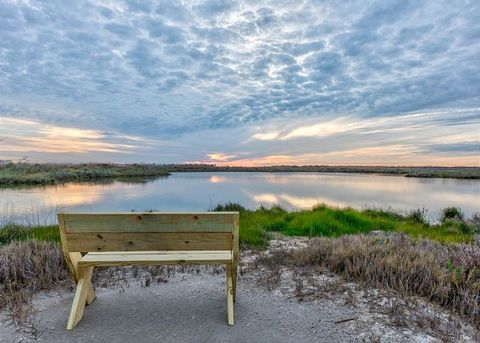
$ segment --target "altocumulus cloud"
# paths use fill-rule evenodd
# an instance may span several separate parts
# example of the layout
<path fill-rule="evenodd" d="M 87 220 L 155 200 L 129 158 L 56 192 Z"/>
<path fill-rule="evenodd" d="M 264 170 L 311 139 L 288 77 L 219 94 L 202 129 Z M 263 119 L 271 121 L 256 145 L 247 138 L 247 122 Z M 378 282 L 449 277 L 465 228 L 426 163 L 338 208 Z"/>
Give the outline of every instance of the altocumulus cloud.
<path fill-rule="evenodd" d="M 321 163 L 348 164 L 456 164 L 479 165 L 480 109 L 480 3 L 476 1 L 359 1 L 353 2 L 311 1 L 166 1 L 82 1 L 68 2 L 0 1 L 0 159 L 27 155 L 36 160 L 92 160 L 169 162 L 202 161 L 230 164 Z"/>

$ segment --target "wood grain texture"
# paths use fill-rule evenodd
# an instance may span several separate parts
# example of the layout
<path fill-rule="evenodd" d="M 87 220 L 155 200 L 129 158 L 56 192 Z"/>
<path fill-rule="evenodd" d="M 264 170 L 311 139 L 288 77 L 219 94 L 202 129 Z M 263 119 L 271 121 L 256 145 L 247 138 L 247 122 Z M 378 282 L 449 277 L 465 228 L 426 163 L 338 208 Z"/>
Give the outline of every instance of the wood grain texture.
<path fill-rule="evenodd" d="M 72 277 L 77 284 L 79 279 L 78 262 L 82 257 L 80 252 L 69 252 L 67 245 L 67 239 L 66 235 L 65 224 L 63 215 L 58 215 L 57 220 L 58 218 L 61 239 L 62 245 L 62 249 L 68 269 Z M 91 304 L 95 300 L 96 296 L 92 283 L 89 284 L 86 302 L 87 305 Z"/>
<path fill-rule="evenodd" d="M 147 232 L 151 233 L 156 232 L 233 232 L 236 213 L 214 212 L 201 213 L 120 213 L 105 214 L 65 213 L 61 214 L 63 218 L 65 228 L 67 233 L 106 233 L 129 232 Z"/>
<path fill-rule="evenodd" d="M 77 284 L 72 306 L 67 325 L 67 330 L 72 330 L 83 317 L 84 309 L 85 307 L 89 289 L 91 284 L 91 279 L 93 271 L 93 267 L 79 267 L 79 279 Z"/>
<path fill-rule="evenodd" d="M 236 302 L 237 279 L 238 266 L 239 262 L 239 213 L 236 213 L 234 217 L 233 241 L 232 252 L 232 261 L 233 259 L 232 268 L 232 281 L 233 297 L 233 301 Z"/>
<path fill-rule="evenodd" d="M 184 251 L 185 252 L 167 253 L 137 253 L 133 254 L 129 253 L 118 253 L 114 254 L 110 253 L 89 253 L 83 257 L 79 264 L 81 266 L 118 266 L 141 265 L 167 265 L 190 264 L 222 264 L 231 263 L 232 259 L 232 255 L 231 251 L 209 252 L 211 253 L 200 252 L 200 253 Z"/>
<path fill-rule="evenodd" d="M 69 251 L 83 252 L 104 251 L 134 251 L 169 250 L 232 250 L 232 233 L 192 233 L 182 232 L 180 233 L 100 233 L 102 234 L 83 233 L 67 234 L 66 237 L 67 246 Z"/>
<path fill-rule="evenodd" d="M 234 306 L 233 285 L 232 272 L 232 268 L 231 264 L 226 266 L 227 286 L 227 316 L 228 324 L 233 326 L 234 324 Z"/>

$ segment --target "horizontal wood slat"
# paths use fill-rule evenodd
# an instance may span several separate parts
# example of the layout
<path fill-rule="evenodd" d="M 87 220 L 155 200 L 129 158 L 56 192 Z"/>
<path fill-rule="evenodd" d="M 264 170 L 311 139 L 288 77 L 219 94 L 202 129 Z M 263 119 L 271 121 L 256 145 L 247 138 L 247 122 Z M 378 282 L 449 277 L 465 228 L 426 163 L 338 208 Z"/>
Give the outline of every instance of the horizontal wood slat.
<path fill-rule="evenodd" d="M 172 213 L 134 213 L 107 213 L 103 214 L 95 213 L 62 213 L 58 216 L 63 218 L 65 228 L 67 233 L 103 233 L 130 232 L 233 232 L 235 219 L 238 214 L 230 212 Z"/>
<path fill-rule="evenodd" d="M 182 232 L 172 233 L 168 232 L 156 233 L 128 233 L 66 233 L 66 243 L 68 251 L 75 252 L 110 251 L 140 251 L 163 250 L 187 250 L 191 251 L 196 250 L 232 250 L 233 244 L 232 233 L 214 233 L 206 232 L 202 233 L 196 232 Z"/>
<path fill-rule="evenodd" d="M 122 253 L 89 253 L 82 258 L 79 262 L 79 266 L 117 266 L 140 265 L 165 265 L 188 264 L 224 264 L 232 262 L 232 251 L 223 251 L 204 253 L 206 252 L 189 252 L 185 251 L 181 252 L 177 252 L 173 253 L 157 253 L 153 252 L 145 253 L 134 253 L 134 254 L 126 252 Z"/>

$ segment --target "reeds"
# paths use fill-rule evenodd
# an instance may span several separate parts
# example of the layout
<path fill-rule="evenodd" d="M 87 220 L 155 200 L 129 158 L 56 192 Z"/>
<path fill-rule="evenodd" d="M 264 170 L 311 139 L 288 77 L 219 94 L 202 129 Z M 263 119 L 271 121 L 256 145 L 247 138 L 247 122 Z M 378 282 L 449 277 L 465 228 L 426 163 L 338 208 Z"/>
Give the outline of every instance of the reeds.
<path fill-rule="evenodd" d="M 430 241 L 415 241 L 404 235 L 395 233 L 380 236 L 370 235 L 349 235 L 338 238 L 313 238 L 307 247 L 301 250 L 276 252 L 259 260 L 259 263 L 274 271 L 279 270 L 279 266 L 288 266 L 294 268 L 308 268 L 313 271 L 315 267 L 322 267 L 342 276 L 348 281 L 361 282 L 366 286 L 395 291 L 404 296 L 420 296 L 458 314 L 480 329 L 480 240 L 476 240 L 471 244 L 460 244 L 444 245 Z"/>

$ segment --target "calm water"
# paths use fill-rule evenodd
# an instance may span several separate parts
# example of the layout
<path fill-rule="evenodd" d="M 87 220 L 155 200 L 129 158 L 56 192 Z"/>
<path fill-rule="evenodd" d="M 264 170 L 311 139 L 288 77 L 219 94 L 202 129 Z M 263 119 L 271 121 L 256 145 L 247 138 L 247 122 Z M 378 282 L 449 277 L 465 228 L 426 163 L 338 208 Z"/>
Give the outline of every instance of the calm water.
<path fill-rule="evenodd" d="M 77 184 L 17 189 L 0 189 L 0 216 L 5 219 L 14 213 L 16 217 L 41 222 L 54 220 L 54 212 L 59 209 L 91 211 L 122 211 L 155 209 L 162 211 L 182 211 L 207 210 L 216 204 L 230 201 L 239 202 L 250 209 L 262 205 L 268 206 L 278 204 L 289 209 L 309 208 L 318 203 L 323 203 L 339 206 L 391 208 L 398 211 L 406 211 L 419 207 L 427 207 L 430 218 L 436 219 L 440 210 L 447 206 L 458 206 L 468 215 L 480 210 L 480 180 L 427 179 L 365 174 L 313 173 L 215 173 L 176 173 L 167 178 L 141 183 L 122 183 L 124 182 Z"/>

